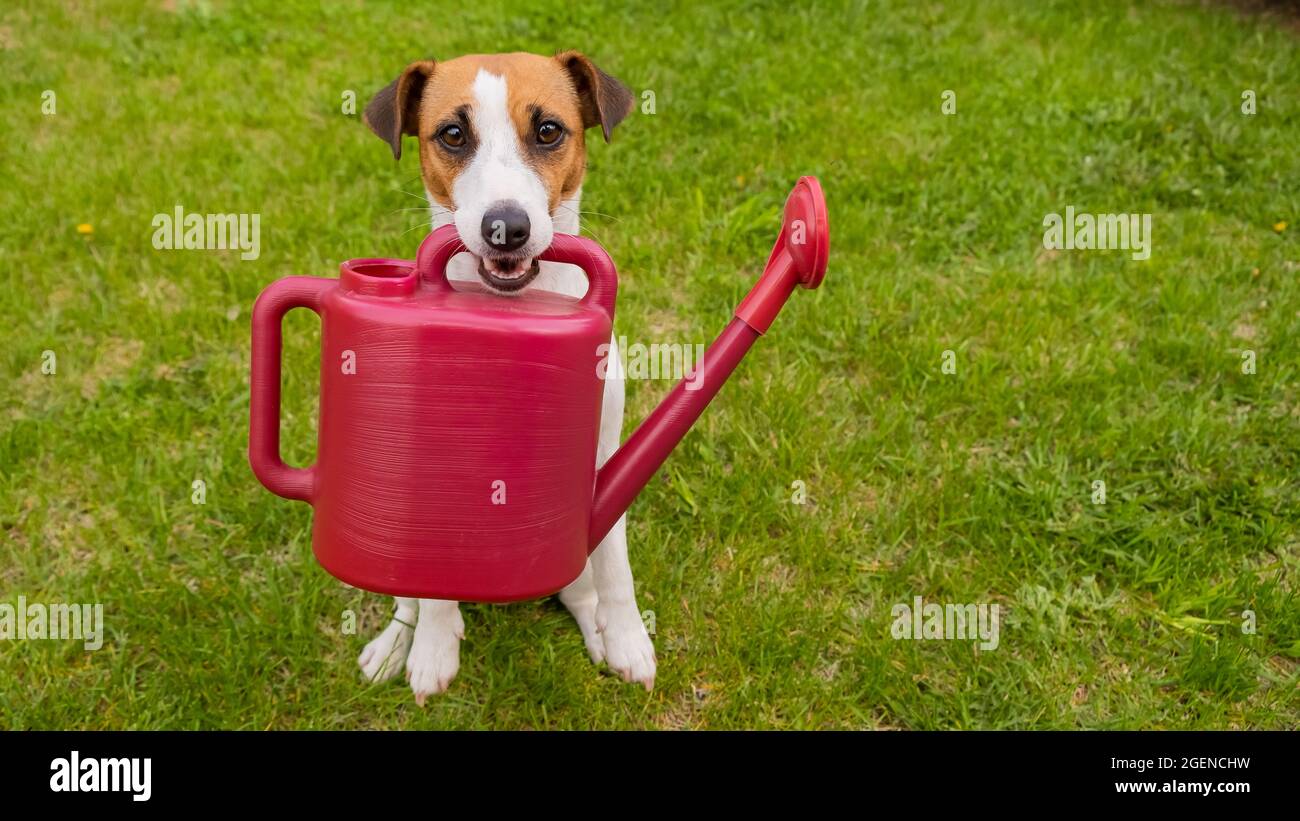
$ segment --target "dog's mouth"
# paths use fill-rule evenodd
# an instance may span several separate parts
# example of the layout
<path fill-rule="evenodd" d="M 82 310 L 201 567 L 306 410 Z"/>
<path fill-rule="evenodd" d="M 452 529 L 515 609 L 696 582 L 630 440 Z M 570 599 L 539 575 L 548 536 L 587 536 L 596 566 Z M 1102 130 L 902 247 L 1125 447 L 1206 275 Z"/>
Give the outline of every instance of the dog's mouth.
<path fill-rule="evenodd" d="M 481 279 L 493 289 L 504 292 L 512 292 L 520 290 L 532 281 L 539 272 L 539 264 L 535 258 L 493 257 L 478 257 L 478 273 Z"/>

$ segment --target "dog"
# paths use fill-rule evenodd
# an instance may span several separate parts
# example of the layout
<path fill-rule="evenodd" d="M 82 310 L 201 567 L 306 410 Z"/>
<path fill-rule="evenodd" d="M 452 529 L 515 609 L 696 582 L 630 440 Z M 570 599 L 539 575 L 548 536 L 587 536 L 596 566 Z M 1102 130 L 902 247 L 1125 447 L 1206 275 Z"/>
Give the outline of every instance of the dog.
<path fill-rule="evenodd" d="M 579 234 L 579 202 L 586 169 L 585 131 L 599 126 L 605 140 L 633 108 L 633 97 L 626 87 L 577 51 L 566 51 L 552 57 L 523 53 L 465 56 L 445 61 L 424 60 L 411 63 L 367 104 L 363 119 L 400 160 L 404 135 L 418 137 L 421 175 L 431 209 L 433 228 L 453 223 L 468 253 L 457 254 L 447 267 L 451 281 L 479 281 L 504 299 L 533 288 L 580 298 L 587 286 L 585 275 L 577 267 L 536 260 L 557 233 Z M 593 552 L 580 576 L 558 595 L 575 619 L 593 663 L 605 663 L 625 680 L 652 689 L 656 671 L 655 652 L 637 606 L 628 555 L 624 515 Z M 363 649 L 357 661 L 368 681 L 385 681 L 403 667 L 418 705 L 446 690 L 458 671 L 464 624 L 457 602 L 398 597 L 392 622 Z M 624 379 L 617 350 L 611 347 L 603 397 L 596 467 L 600 467 L 619 447 L 624 405 Z"/>

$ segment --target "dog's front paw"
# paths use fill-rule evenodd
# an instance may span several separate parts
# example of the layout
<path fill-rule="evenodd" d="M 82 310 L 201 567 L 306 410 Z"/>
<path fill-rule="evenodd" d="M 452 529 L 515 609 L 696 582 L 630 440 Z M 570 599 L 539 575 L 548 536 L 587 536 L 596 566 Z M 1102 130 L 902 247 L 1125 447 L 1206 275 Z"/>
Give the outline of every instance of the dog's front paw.
<path fill-rule="evenodd" d="M 464 623 L 458 608 L 453 606 L 432 616 L 423 612 L 415 630 L 414 639 L 406 660 L 406 673 L 417 704 L 422 707 L 429 696 L 444 692 L 457 674 L 459 665 L 459 643 L 464 635 Z"/>
<path fill-rule="evenodd" d="M 625 682 L 636 682 L 642 684 L 648 692 L 653 688 L 656 671 L 656 663 L 654 647 L 635 605 L 620 606 L 607 608 L 602 604 L 597 605 L 596 620 L 604 642 L 605 660 L 610 668 L 617 672 Z"/>
<path fill-rule="evenodd" d="M 406 660 L 412 639 L 413 629 L 395 619 L 375 638 L 366 645 L 357 660 L 365 678 L 373 682 L 387 681 L 396 675 Z"/>

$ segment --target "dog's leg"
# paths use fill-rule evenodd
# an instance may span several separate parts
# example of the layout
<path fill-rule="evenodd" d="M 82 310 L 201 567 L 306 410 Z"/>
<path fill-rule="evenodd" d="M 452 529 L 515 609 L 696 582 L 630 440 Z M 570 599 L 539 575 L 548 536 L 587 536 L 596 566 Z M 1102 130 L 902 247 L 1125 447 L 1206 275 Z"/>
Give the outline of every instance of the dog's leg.
<path fill-rule="evenodd" d="M 648 691 L 652 689 L 656 672 L 655 653 L 635 599 L 634 585 L 627 553 L 626 516 L 622 516 L 590 557 L 598 600 L 595 620 L 604 640 L 605 659 L 610 668 L 619 673 L 625 681 L 641 683 Z"/>
<path fill-rule="evenodd" d="M 413 642 L 406 660 L 407 677 L 418 705 L 423 706 L 428 696 L 444 692 L 459 670 L 459 643 L 464 635 L 464 623 L 456 601 L 419 599 L 419 617 L 414 633 Z"/>
<path fill-rule="evenodd" d="M 367 644 L 358 658 L 358 663 L 367 679 L 374 682 L 386 681 L 396 675 L 406 661 L 416 623 L 417 609 L 416 599 L 397 597 L 395 601 L 395 612 L 392 621 L 379 635 Z"/>
<path fill-rule="evenodd" d="M 593 662 L 598 664 L 605 659 L 604 641 L 596 625 L 596 616 L 598 597 L 594 582 L 592 567 L 589 559 L 578 578 L 560 592 L 559 598 L 575 619 L 579 626 L 588 652 Z"/>
<path fill-rule="evenodd" d="M 654 648 L 642 620 L 635 598 L 634 584 L 627 551 L 626 518 L 624 514 L 592 554 L 589 565 L 597 599 L 596 624 L 603 640 L 605 662 L 626 681 L 641 683 L 648 691 L 652 688 L 656 671 Z M 597 465 L 603 465 L 619 447 L 625 396 L 625 379 L 616 342 L 612 338 L 603 399 Z"/>

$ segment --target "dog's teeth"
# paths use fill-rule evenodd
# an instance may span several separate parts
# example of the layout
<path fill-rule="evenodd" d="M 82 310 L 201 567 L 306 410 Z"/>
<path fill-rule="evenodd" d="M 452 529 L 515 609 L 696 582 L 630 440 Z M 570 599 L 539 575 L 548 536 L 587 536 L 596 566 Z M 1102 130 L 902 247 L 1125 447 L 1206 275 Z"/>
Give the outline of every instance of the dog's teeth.
<path fill-rule="evenodd" d="M 517 268 L 513 268 L 509 270 L 493 269 L 493 273 L 497 276 L 504 279 L 516 279 L 521 277 L 527 272 L 527 268 L 522 266 Z"/>

